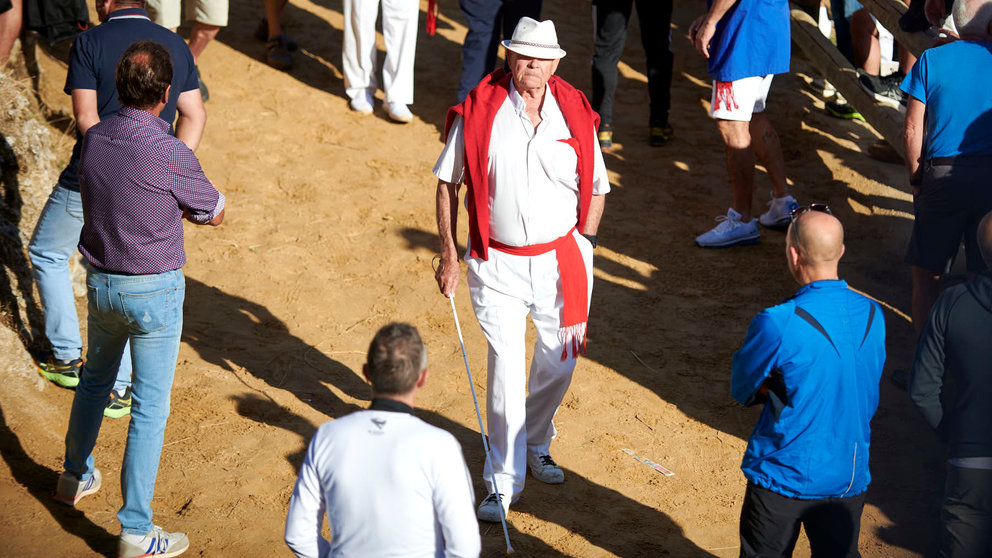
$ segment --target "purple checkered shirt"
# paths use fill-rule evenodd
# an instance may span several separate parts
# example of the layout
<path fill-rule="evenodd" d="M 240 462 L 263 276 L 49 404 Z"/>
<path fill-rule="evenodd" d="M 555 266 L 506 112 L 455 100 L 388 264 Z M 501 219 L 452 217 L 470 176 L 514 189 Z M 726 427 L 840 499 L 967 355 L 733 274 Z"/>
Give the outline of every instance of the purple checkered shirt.
<path fill-rule="evenodd" d="M 168 133 L 169 124 L 148 112 L 123 106 L 117 115 L 92 126 L 85 135 L 79 169 L 84 220 L 79 246 L 80 251 L 93 266 L 112 273 L 137 274 L 156 274 L 181 268 L 186 262 L 183 240 L 182 212 L 186 209 L 197 223 L 207 223 L 224 209 L 225 198 L 205 176 L 196 157 L 186 145 Z"/>

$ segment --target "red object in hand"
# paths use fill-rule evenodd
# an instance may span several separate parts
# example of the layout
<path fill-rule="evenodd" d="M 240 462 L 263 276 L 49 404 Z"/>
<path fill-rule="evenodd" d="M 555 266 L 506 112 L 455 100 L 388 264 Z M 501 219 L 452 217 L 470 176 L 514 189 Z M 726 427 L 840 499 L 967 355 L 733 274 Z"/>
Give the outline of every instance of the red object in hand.
<path fill-rule="evenodd" d="M 426 25 L 426 32 L 431 36 L 435 35 L 437 26 L 438 7 L 436 1 L 437 0 L 429 0 L 428 5 Z"/>

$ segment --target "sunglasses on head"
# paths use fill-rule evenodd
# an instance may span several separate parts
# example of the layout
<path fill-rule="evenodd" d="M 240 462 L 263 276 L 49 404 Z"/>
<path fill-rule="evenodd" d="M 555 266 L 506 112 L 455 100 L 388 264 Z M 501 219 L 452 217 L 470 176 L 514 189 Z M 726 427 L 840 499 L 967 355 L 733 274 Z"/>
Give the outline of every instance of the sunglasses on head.
<path fill-rule="evenodd" d="M 821 203 L 813 203 L 807 206 L 800 206 L 794 209 L 790 213 L 790 218 L 793 223 L 802 215 L 808 212 L 812 211 L 824 213 L 831 215 L 833 214 L 828 205 Z"/>

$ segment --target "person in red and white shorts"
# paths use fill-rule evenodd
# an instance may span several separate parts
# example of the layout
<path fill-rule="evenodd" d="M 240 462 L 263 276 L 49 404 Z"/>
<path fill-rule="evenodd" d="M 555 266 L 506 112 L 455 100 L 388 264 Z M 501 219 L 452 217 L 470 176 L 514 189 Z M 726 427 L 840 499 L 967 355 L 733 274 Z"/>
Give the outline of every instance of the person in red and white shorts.
<path fill-rule="evenodd" d="M 695 20 L 690 29 L 690 37 L 698 52 L 708 59 L 708 73 L 714 79 L 710 115 L 715 118 L 726 149 L 727 164 L 733 193 L 733 202 L 726 216 L 717 217 L 718 225 L 695 239 L 700 247 L 721 247 L 756 243 L 760 238 L 758 223 L 770 228 L 783 228 L 788 225 L 790 212 L 798 205 L 787 189 L 782 151 L 775 129 L 764 112 L 769 90 L 774 74 L 788 72 L 790 47 L 788 3 L 784 0 L 718 0 L 711 3 L 709 11 Z M 752 215 L 755 158 L 762 163 L 772 183 L 772 199 L 768 203 L 769 209 L 756 220 Z"/>

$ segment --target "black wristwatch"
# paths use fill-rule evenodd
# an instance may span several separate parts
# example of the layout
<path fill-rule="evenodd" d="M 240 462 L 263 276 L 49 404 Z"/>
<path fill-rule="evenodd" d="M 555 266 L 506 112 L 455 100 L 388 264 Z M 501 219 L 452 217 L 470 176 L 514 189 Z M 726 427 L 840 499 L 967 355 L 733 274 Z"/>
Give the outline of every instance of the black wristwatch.
<path fill-rule="evenodd" d="M 597 235 L 583 234 L 582 234 L 591 244 L 593 248 L 596 248 L 597 246 L 598 239 Z"/>

